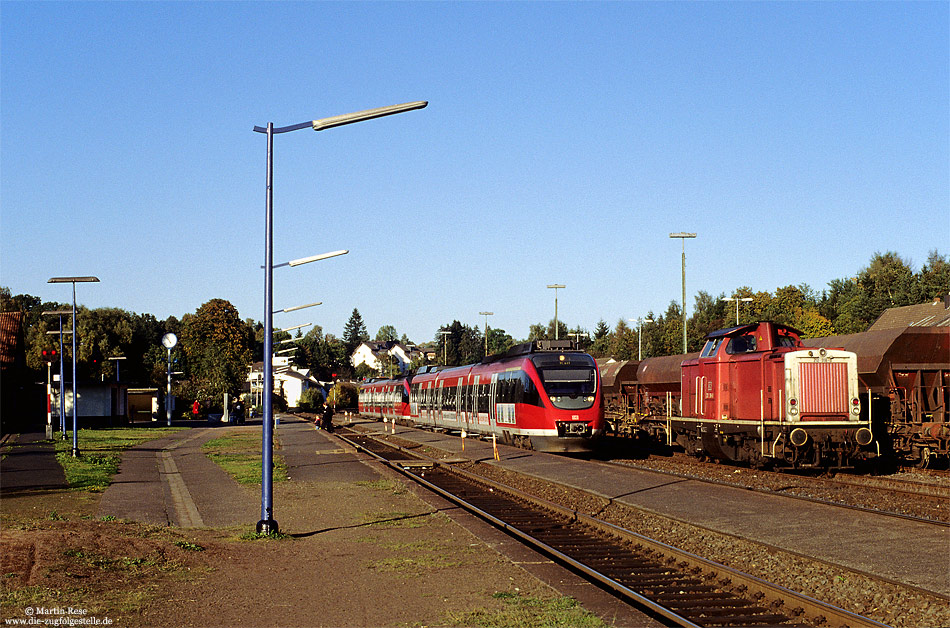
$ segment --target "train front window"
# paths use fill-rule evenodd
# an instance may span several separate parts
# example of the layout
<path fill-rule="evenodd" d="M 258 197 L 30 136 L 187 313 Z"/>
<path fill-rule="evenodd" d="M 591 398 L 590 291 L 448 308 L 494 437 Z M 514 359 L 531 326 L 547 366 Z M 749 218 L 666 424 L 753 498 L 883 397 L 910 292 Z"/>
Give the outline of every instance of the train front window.
<path fill-rule="evenodd" d="M 595 370 L 591 367 L 542 367 L 537 369 L 544 388 L 554 407 L 562 409 L 583 409 L 590 408 L 595 401 L 596 381 Z"/>

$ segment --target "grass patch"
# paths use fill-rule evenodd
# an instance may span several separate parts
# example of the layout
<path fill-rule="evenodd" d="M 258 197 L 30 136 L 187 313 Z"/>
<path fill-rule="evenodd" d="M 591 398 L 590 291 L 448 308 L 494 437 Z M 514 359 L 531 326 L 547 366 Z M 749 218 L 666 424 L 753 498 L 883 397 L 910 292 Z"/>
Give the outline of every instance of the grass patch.
<path fill-rule="evenodd" d="M 145 442 L 166 436 L 185 428 L 165 428 L 150 427 L 146 428 L 115 428 L 81 429 L 76 433 L 80 455 L 76 457 L 72 456 L 72 439 L 64 441 L 60 440 L 55 441 L 56 455 L 57 460 L 64 470 L 67 483 L 71 489 L 95 492 L 101 492 L 110 484 L 112 476 L 117 473 L 122 454 L 127 449 Z"/>
<path fill-rule="evenodd" d="M 229 434 L 208 441 L 202 447 L 208 457 L 239 483 L 249 485 L 260 484 L 262 475 L 261 438 L 259 433 L 246 431 Z M 274 483 L 287 480 L 287 469 L 286 464 L 281 456 L 274 454 L 273 459 L 273 472 L 272 476 Z"/>
<path fill-rule="evenodd" d="M 443 569 L 459 567 L 464 563 L 457 561 L 451 561 L 439 556 L 425 555 L 412 557 L 394 557 L 375 561 L 369 564 L 369 569 L 379 572 L 395 572 L 409 574 L 422 574 L 435 569 Z"/>
<path fill-rule="evenodd" d="M 377 479 L 379 480 L 367 481 L 357 481 L 355 486 L 366 487 L 379 491 L 386 492 L 396 495 L 400 495 L 408 493 L 407 487 L 401 482 L 390 479 Z"/>
<path fill-rule="evenodd" d="M 492 597 L 503 602 L 505 606 L 496 610 L 481 609 L 465 613 L 449 613 L 447 624 L 455 626 L 490 628 L 525 628 L 541 626 L 548 628 L 606 628 L 606 624 L 599 618 L 582 608 L 573 598 L 567 597 L 544 599 L 523 596 L 517 593 L 501 592 L 495 593 Z"/>

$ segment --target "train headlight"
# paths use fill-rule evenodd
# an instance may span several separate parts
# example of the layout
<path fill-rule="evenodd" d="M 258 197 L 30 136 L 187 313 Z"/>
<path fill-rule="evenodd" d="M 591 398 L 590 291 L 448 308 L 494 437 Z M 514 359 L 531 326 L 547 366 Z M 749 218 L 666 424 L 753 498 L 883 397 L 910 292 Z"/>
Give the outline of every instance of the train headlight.
<path fill-rule="evenodd" d="M 851 405 L 852 403 L 851 413 L 855 415 L 859 415 L 861 410 L 860 405 L 860 401 L 857 397 L 851 399 Z"/>
<path fill-rule="evenodd" d="M 789 413 L 793 415 L 797 415 L 799 411 L 798 412 L 797 404 L 798 402 L 796 398 L 791 398 L 788 400 L 789 406 Z"/>

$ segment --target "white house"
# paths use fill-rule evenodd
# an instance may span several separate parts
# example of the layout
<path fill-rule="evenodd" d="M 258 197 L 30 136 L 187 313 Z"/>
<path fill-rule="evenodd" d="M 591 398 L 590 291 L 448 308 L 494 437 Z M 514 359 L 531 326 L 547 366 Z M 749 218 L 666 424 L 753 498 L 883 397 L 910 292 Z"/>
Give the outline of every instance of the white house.
<path fill-rule="evenodd" d="M 360 344 L 353 353 L 350 359 L 354 369 L 363 363 L 373 370 L 380 371 L 389 363 L 388 357 L 395 358 L 400 372 L 406 372 L 412 360 L 418 354 L 404 345 L 395 341 L 378 342 L 368 341 Z"/>
<path fill-rule="evenodd" d="M 315 387 L 320 388 L 321 384 L 311 373 L 310 369 L 301 369 L 290 364 L 290 358 L 286 357 L 276 356 L 273 359 L 274 381 L 274 393 L 282 396 L 291 408 L 298 406 L 300 397 L 304 391 Z M 249 373 L 248 379 L 253 405 L 260 405 L 261 394 L 263 389 L 263 362 L 256 362 Z"/>

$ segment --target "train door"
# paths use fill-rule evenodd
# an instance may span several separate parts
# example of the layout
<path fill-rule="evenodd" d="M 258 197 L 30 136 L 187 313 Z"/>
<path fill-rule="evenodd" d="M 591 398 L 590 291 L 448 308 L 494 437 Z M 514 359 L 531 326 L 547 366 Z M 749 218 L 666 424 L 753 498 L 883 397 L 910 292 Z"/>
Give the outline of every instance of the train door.
<path fill-rule="evenodd" d="M 470 429 L 473 424 L 477 423 L 480 415 L 480 406 L 479 401 L 481 397 L 480 380 L 480 376 L 476 375 L 473 379 L 471 391 L 471 415 L 466 424 L 466 429 Z"/>
<path fill-rule="evenodd" d="M 495 402 L 498 383 L 498 373 L 492 373 L 491 382 L 489 393 L 488 406 L 488 425 L 490 426 L 496 424 L 496 406 Z"/>
<path fill-rule="evenodd" d="M 439 380 L 437 386 L 435 393 L 435 409 L 434 422 L 435 424 L 444 423 L 445 401 L 443 394 L 445 389 L 444 386 L 444 380 Z"/>

